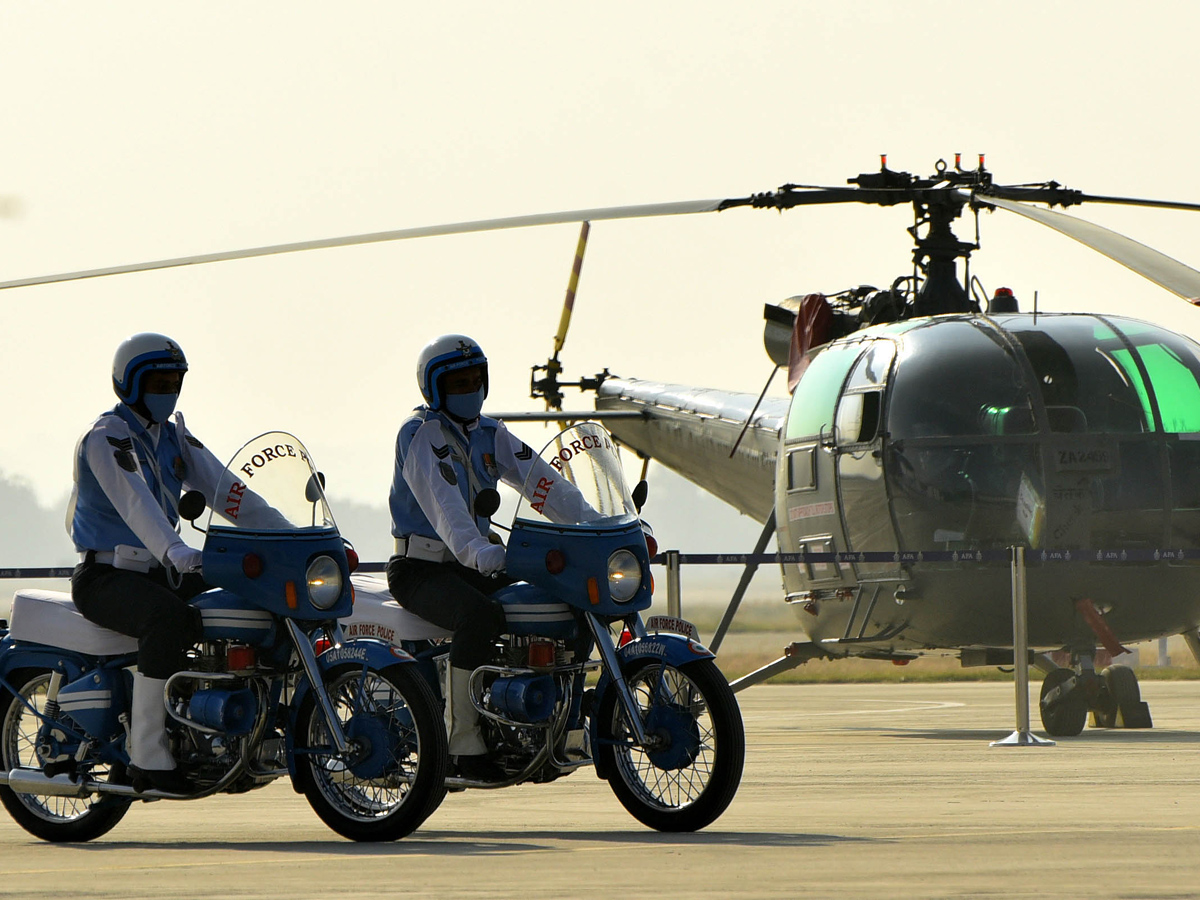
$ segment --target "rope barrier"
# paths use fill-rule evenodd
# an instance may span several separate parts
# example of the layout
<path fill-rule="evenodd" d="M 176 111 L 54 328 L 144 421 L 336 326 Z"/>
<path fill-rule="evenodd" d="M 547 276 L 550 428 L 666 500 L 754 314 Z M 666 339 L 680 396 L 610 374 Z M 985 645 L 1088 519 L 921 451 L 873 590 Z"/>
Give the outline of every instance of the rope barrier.
<path fill-rule="evenodd" d="M 878 563 L 915 564 L 937 562 L 964 563 L 1009 563 L 1013 557 L 1011 548 L 982 550 L 855 551 L 768 553 L 711 553 L 699 554 L 679 553 L 678 560 L 681 565 L 735 565 L 847 563 Z M 1026 550 L 1026 564 L 1047 563 L 1115 562 L 1170 562 L 1200 560 L 1200 549 L 1156 548 L 1122 549 Z M 0 579 L 70 578 L 73 567 L 0 568 Z M 386 569 L 387 562 L 363 562 L 356 571 L 362 573 L 383 573 Z M 667 565 L 667 555 L 664 551 L 651 559 L 653 565 Z"/>

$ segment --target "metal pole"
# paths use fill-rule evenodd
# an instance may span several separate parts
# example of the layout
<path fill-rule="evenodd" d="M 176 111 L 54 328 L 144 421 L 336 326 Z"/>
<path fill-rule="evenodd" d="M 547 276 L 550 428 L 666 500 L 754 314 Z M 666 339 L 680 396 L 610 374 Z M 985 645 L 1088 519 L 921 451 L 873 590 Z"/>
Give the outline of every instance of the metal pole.
<path fill-rule="evenodd" d="M 676 550 L 667 550 L 665 555 L 667 582 L 667 606 L 668 615 L 677 618 L 681 618 L 680 564 L 680 552 Z"/>
<path fill-rule="evenodd" d="M 758 568 L 758 563 L 748 563 L 745 568 L 735 591 L 712 640 L 707 647 L 715 654 L 718 650 L 729 628 L 750 583 Z M 762 554 L 774 533 L 775 529 L 775 513 L 772 509 L 753 551 L 755 555 Z"/>
<path fill-rule="evenodd" d="M 1012 569 L 1012 589 L 1014 644 L 1014 663 L 1017 729 L 1007 738 L 992 742 L 989 746 L 1053 746 L 1056 742 L 1035 736 L 1030 732 L 1028 675 L 1029 661 L 1027 630 L 1027 601 L 1025 573 L 1024 546 L 1017 546 L 1013 548 Z"/>

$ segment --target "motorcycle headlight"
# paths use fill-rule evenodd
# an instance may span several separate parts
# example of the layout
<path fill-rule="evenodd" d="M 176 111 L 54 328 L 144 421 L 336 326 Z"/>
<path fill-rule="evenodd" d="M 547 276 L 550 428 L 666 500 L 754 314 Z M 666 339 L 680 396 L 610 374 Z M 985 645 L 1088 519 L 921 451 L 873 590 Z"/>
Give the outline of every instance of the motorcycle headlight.
<path fill-rule="evenodd" d="M 637 592 L 641 584 L 641 568 L 636 557 L 632 552 L 622 549 L 615 552 L 608 558 L 608 583 L 610 595 L 615 602 L 622 603 L 627 602 L 632 599 Z"/>
<path fill-rule="evenodd" d="M 319 609 L 325 610 L 335 605 L 342 593 L 342 574 L 337 562 L 329 556 L 323 555 L 313 560 L 308 567 L 306 574 L 307 588 L 310 602 Z"/>

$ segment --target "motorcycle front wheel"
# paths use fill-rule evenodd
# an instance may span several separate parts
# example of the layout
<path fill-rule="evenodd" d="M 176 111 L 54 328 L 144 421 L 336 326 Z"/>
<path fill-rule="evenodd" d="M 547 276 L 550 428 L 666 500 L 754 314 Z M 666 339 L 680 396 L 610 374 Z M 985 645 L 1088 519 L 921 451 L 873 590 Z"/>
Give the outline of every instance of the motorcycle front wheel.
<path fill-rule="evenodd" d="M 85 797 L 46 796 L 14 792 L 6 786 L 0 786 L 0 801 L 19 825 L 34 836 L 50 842 L 86 842 L 102 836 L 118 824 L 128 810 L 131 800 L 113 795 L 92 795 Z M 41 721 L 25 704 L 40 713 L 44 711 L 51 674 L 50 670 L 23 670 L 10 676 L 10 683 L 18 690 L 23 703 L 7 691 L 0 691 L 0 762 L 6 772 L 18 767 L 41 770 L 44 764 L 38 750 Z M 88 770 L 88 777 L 102 782 L 114 774 L 109 767 L 98 766 Z"/>
<path fill-rule="evenodd" d="M 298 779 L 314 812 L 334 831 L 355 841 L 390 841 L 404 837 L 420 826 L 444 799 L 448 749 L 439 706 L 427 682 L 411 666 L 397 665 L 376 671 L 350 664 L 326 672 L 325 685 L 344 733 L 355 749 L 351 754 L 342 755 L 333 747 L 323 714 L 310 691 L 299 712 L 296 744 Z"/>
<path fill-rule="evenodd" d="M 711 659 L 698 660 L 676 667 L 651 658 L 633 662 L 624 672 L 635 700 L 645 732 L 655 741 L 649 748 L 638 746 L 634 740 L 615 690 L 608 690 L 600 706 L 598 761 L 619 801 L 635 818 L 650 827 L 663 832 L 687 832 L 702 829 L 721 815 L 732 800 L 740 783 L 745 753 L 744 731 L 740 711 L 729 684 Z"/>

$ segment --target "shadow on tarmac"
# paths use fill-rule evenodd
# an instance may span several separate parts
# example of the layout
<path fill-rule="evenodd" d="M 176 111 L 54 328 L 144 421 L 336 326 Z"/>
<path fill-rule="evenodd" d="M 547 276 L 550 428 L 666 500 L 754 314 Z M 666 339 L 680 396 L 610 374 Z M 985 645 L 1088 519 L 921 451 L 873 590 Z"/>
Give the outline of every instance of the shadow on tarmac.
<path fill-rule="evenodd" d="M 354 843 L 331 837 L 329 841 L 264 842 L 175 841 L 149 842 L 103 841 L 70 845 L 77 850 L 104 854 L 143 850 L 234 851 L 288 853 L 352 858 L 358 856 L 405 855 L 465 856 L 510 854 L 560 850 L 562 842 L 607 843 L 671 846 L 723 846 L 776 848 L 821 846 L 842 843 L 891 843 L 874 839 L 826 834 L 806 834 L 771 832 L 709 832 L 670 834 L 640 831 L 618 832 L 529 832 L 423 831 L 414 836 L 394 842 Z"/>
<path fill-rule="evenodd" d="M 1188 744 L 1200 743 L 1200 732 L 1148 729 L 1092 729 L 1088 728 L 1079 735 L 1071 737 L 1050 737 L 1058 743 L 1086 745 L 1144 744 L 1149 743 L 1165 744 L 1169 743 Z M 1012 732 L 999 729 L 977 729 L 973 730 L 940 730 L 936 731 L 920 730 L 905 731 L 891 730 L 885 736 L 892 738 L 913 738 L 925 740 L 962 741 L 989 743 L 1006 737 Z M 1031 731 L 1039 737 L 1048 737 L 1044 729 L 1034 726 Z"/>

